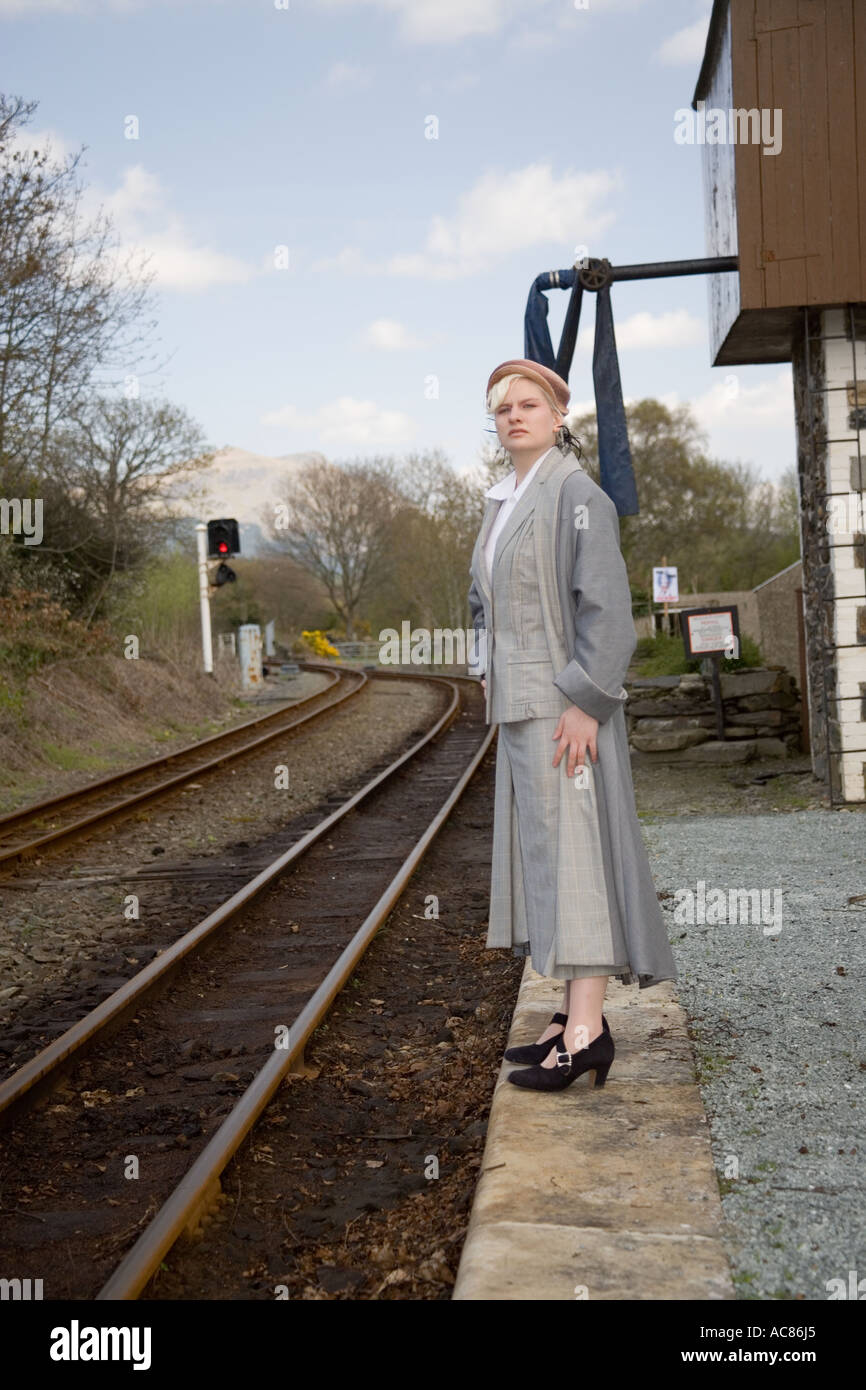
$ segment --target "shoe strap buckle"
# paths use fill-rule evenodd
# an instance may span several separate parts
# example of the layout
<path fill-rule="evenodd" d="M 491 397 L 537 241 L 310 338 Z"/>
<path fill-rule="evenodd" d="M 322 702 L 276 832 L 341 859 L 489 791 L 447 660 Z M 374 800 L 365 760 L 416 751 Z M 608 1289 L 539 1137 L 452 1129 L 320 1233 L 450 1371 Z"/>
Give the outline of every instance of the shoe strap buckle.
<path fill-rule="evenodd" d="M 571 1064 L 571 1054 L 567 1051 L 561 1051 L 557 1050 L 556 1057 L 556 1066 L 566 1069 L 570 1068 Z"/>

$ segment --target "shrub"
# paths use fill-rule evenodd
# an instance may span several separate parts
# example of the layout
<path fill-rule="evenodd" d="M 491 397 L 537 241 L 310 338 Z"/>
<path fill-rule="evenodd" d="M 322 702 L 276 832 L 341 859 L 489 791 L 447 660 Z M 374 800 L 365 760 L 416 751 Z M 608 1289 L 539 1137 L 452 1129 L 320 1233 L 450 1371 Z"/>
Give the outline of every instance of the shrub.
<path fill-rule="evenodd" d="M 0 666 L 13 675 L 25 675 L 51 662 L 74 658 L 81 659 L 106 650 L 112 641 L 110 630 L 103 624 L 88 626 L 70 616 L 69 611 L 47 593 L 17 588 L 0 599 Z"/>
<path fill-rule="evenodd" d="M 646 678 L 667 675 L 676 675 L 701 671 L 701 659 L 687 659 L 682 637 L 660 633 L 655 636 L 639 638 L 632 661 L 632 666 L 639 676 Z M 725 672 L 747 668 L 762 667 L 763 659 L 759 646 L 747 634 L 740 637 L 740 653 L 738 658 L 723 658 L 720 662 L 720 671 Z"/>
<path fill-rule="evenodd" d="M 339 652 L 328 640 L 325 634 L 318 630 L 303 630 L 301 636 L 302 642 L 313 651 L 315 655 L 322 657 L 339 658 Z"/>
<path fill-rule="evenodd" d="M 109 617 L 115 629 L 124 633 L 134 633 L 139 636 L 142 652 L 155 653 L 179 661 L 197 658 L 201 647 L 201 629 L 197 569 L 184 554 L 161 553 L 115 600 L 109 611 Z"/>

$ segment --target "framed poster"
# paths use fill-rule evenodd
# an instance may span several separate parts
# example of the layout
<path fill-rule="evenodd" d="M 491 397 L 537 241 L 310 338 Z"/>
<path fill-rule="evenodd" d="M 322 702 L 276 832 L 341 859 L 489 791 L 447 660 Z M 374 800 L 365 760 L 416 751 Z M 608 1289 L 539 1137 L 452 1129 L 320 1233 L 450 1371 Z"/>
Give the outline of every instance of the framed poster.
<path fill-rule="evenodd" d="M 724 607 L 702 608 L 681 611 L 679 615 L 686 656 L 692 658 L 717 655 L 731 657 L 739 654 L 739 626 L 737 605 Z"/>

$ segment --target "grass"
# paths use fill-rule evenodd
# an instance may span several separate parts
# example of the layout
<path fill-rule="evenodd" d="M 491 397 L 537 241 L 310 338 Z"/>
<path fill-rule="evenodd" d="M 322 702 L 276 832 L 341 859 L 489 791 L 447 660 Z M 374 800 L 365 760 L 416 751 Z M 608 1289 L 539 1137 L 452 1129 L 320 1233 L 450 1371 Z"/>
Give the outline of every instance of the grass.
<path fill-rule="evenodd" d="M 226 726 L 224 722 L 212 719 L 201 722 L 189 725 L 180 723 L 156 730 L 152 736 L 156 742 L 162 743 L 175 739 L 179 736 L 185 736 L 191 743 L 213 734 L 223 731 Z"/>
<path fill-rule="evenodd" d="M 773 794 L 774 806 L 779 809 L 798 810 L 808 809 L 814 805 L 814 799 L 792 789 L 787 789 L 781 784 L 781 779 L 777 779 Z"/>
<path fill-rule="evenodd" d="M 0 714 L 5 714 L 20 724 L 24 714 L 23 701 L 23 691 L 9 684 L 0 676 Z"/>
<path fill-rule="evenodd" d="M 729 1068 L 732 1060 L 729 1056 L 706 1049 L 696 1042 L 695 1046 L 698 1078 L 700 1082 L 709 1082 L 723 1075 Z"/>
<path fill-rule="evenodd" d="M 247 702 L 234 697 L 230 703 L 234 713 L 244 715 L 243 719 L 233 720 L 229 713 L 223 718 L 210 717 L 196 723 L 189 724 L 181 722 L 153 729 L 151 735 L 155 742 L 163 743 L 181 736 L 189 742 L 196 742 L 212 735 L 228 731 L 237 724 L 241 724 L 255 717 L 256 711 L 250 711 Z"/>
<path fill-rule="evenodd" d="M 58 767 L 65 771 L 97 771 L 110 769 L 112 765 L 110 760 L 101 755 L 88 753 L 74 746 L 45 743 L 42 748 L 45 756 Z"/>
<path fill-rule="evenodd" d="M 107 749 L 100 753 L 89 752 L 74 745 L 61 744 L 49 741 L 41 744 L 40 751 L 48 762 L 63 772 L 110 772 L 121 769 L 151 755 L 146 747 L 130 747 L 123 745 Z M 47 790 L 43 779 L 32 774 L 14 775 L 0 792 L 0 814 L 12 813 L 29 801 L 42 799 L 51 793 Z M 177 742 L 180 737 L 191 744 L 210 734 L 221 732 L 227 727 L 222 722 L 210 719 L 193 725 L 164 729 L 150 737 L 157 743 Z"/>
<path fill-rule="evenodd" d="M 0 814 L 6 814 L 15 811 L 23 802 L 41 800 L 44 790 L 44 781 L 32 775 L 26 776 L 22 775 L 15 782 L 3 787 L 0 793 Z"/>
<path fill-rule="evenodd" d="M 630 673 L 640 678 L 649 678 L 658 676 L 684 674 L 688 672 L 699 672 L 700 662 L 686 660 L 682 639 L 662 633 L 654 637 L 639 638 L 632 660 Z"/>

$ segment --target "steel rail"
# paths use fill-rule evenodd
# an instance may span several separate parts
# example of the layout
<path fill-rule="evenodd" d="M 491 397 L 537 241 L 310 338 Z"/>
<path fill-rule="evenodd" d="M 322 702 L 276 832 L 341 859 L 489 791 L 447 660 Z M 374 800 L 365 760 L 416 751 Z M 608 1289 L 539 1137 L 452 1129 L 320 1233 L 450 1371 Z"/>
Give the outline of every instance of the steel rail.
<path fill-rule="evenodd" d="M 372 792 L 450 725 L 459 711 L 460 702 L 457 683 L 442 677 L 426 676 L 422 678 L 451 685 L 452 699 L 448 707 L 432 727 L 404 753 L 380 772 L 205 918 L 151 960 L 145 967 L 0 1084 L 0 1115 L 19 1103 L 30 1090 L 127 1010 L 137 1004 L 154 985 L 214 932 L 230 920 L 293 862 Z"/>
<path fill-rule="evenodd" d="M 348 670 L 337 674 L 332 686 L 316 693 L 296 704 L 184 748 L 163 758 L 140 764 L 81 789 L 15 813 L 0 820 L 0 835 L 12 823 L 32 819 L 42 809 L 44 814 L 50 814 L 50 809 L 86 798 L 110 785 L 128 781 L 148 770 L 152 770 L 216 742 L 224 742 L 238 732 L 283 718 L 284 722 L 256 738 L 233 748 L 130 796 L 31 840 L 0 850 L 0 868 L 22 861 L 47 848 L 74 839 L 98 824 L 120 818 L 136 807 L 143 805 L 202 775 L 206 775 L 231 762 L 247 756 L 262 746 L 334 709 L 344 702 L 357 696 L 368 680 L 366 673 Z M 338 684 L 346 674 L 359 677 L 357 684 L 323 703 L 318 708 L 302 712 L 304 705 L 320 699 Z M 301 712 L 297 719 L 284 717 Z"/>
<path fill-rule="evenodd" d="M 300 1054 L 306 1042 L 326 1013 L 405 889 L 406 885 L 474 774 L 494 738 L 495 726 L 491 726 L 472 760 L 401 867 L 290 1029 L 290 1048 L 276 1050 L 255 1077 L 237 1103 L 98 1294 L 97 1300 L 131 1300 L 137 1297 L 192 1218 Z"/>

